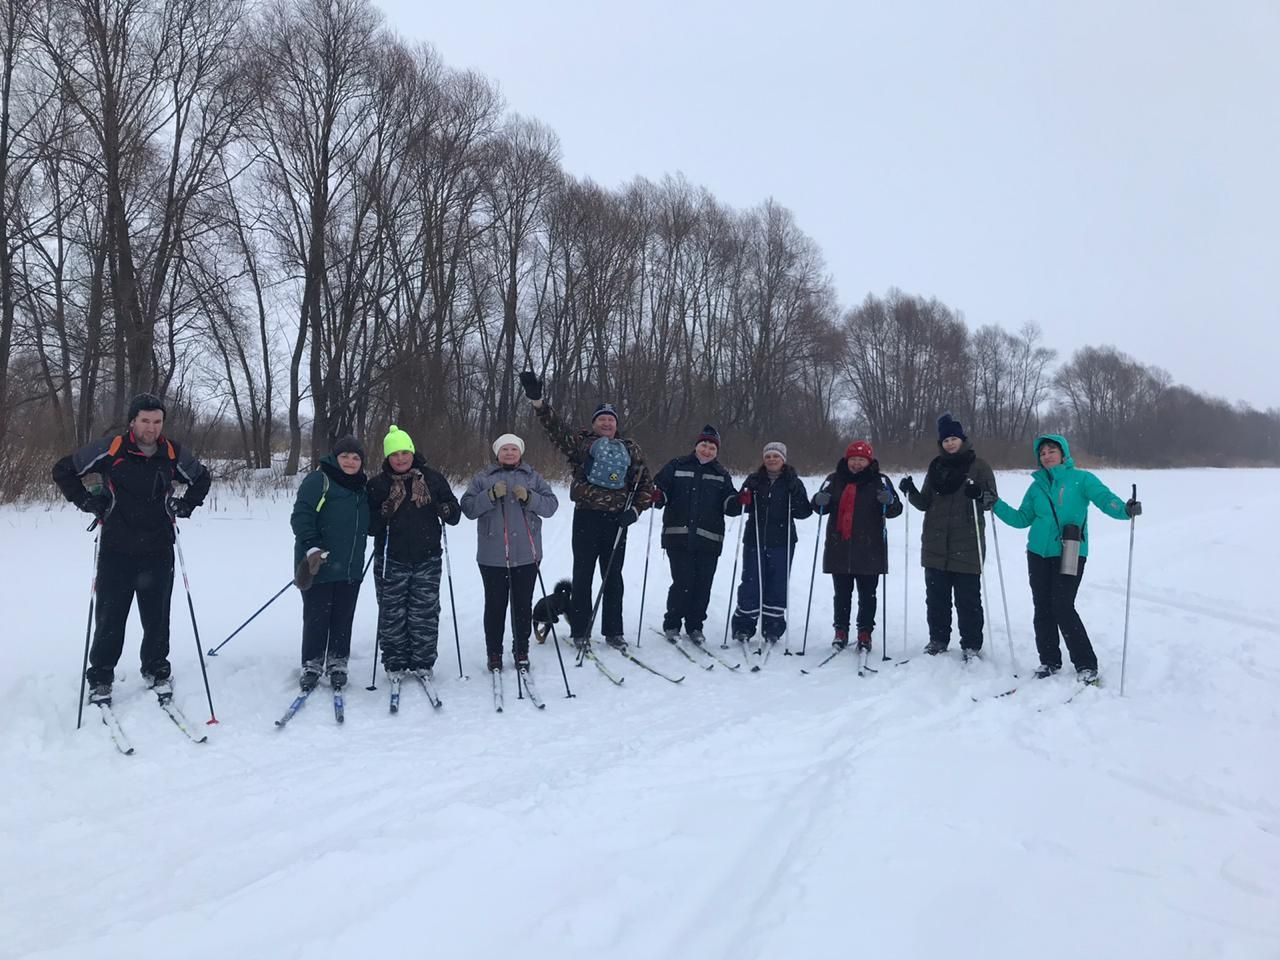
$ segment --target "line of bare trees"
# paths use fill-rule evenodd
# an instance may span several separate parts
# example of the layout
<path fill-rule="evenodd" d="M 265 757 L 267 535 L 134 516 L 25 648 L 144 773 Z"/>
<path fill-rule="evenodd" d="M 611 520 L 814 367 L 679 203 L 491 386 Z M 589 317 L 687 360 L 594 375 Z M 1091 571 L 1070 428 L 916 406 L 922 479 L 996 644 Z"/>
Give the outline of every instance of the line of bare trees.
<path fill-rule="evenodd" d="M 145 388 L 165 395 L 178 428 L 251 467 L 266 467 L 281 453 L 291 474 L 348 431 L 375 439 L 393 421 L 410 430 L 443 466 L 462 468 L 483 454 L 484 439 L 524 421 L 514 375 L 527 364 L 547 377 L 556 405 L 581 409 L 604 397 L 621 403 L 626 429 L 664 453 L 709 420 L 740 441 L 725 451 L 746 462 L 767 437 L 787 436 L 797 460 L 824 464 L 854 431 L 903 456 L 930 445 L 934 417 L 949 408 L 990 446 L 1016 448 L 1044 425 L 1067 429 L 1095 455 L 1142 461 L 1162 457 L 1171 417 L 1214 440 L 1204 448 L 1227 458 L 1280 459 L 1276 413 L 1238 409 L 1197 395 L 1109 349 L 1083 351 L 1059 369 L 1038 328 L 970 330 L 947 306 L 893 290 L 841 312 L 819 248 L 773 200 L 738 211 L 677 176 L 610 189 L 564 174 L 552 130 L 509 112 L 485 78 L 447 67 L 432 49 L 397 39 L 366 0 L 0 0 L 0 445 L 30 452 L 69 447 L 120 425 L 129 396 Z"/>

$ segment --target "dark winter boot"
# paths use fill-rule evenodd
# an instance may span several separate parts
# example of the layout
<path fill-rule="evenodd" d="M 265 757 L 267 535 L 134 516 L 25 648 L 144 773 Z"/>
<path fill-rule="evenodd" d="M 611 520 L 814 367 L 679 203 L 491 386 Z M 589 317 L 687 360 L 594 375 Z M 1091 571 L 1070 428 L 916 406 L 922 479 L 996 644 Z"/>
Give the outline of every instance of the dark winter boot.
<path fill-rule="evenodd" d="M 968 663 L 982 659 L 980 658 L 980 650 L 976 648 L 962 648 L 962 658 L 964 663 Z"/>
<path fill-rule="evenodd" d="M 870 652 L 872 648 L 872 638 L 871 631 L 865 630 L 860 630 L 857 635 L 857 649 Z"/>
<path fill-rule="evenodd" d="M 931 640 L 924 649 L 924 653 L 931 656 L 935 656 L 946 652 L 948 648 L 948 644 Z"/>
<path fill-rule="evenodd" d="M 571 641 L 577 651 L 584 653 L 590 651 L 590 637 L 582 636 L 584 637 L 572 637 Z"/>
<path fill-rule="evenodd" d="M 1097 685 L 1099 681 L 1098 673 L 1096 669 L 1090 668 L 1083 668 L 1077 672 L 1077 678 L 1079 682 L 1088 685 Z"/>
<path fill-rule="evenodd" d="M 148 677 L 144 676 L 150 690 L 163 702 L 172 698 L 173 694 L 173 688 L 171 676 L 167 676 L 163 678 Z"/>
<path fill-rule="evenodd" d="M 500 653 L 495 655 L 490 655 L 489 654 L 487 664 L 489 672 L 502 671 L 502 656 Z"/>
<path fill-rule="evenodd" d="M 1035 679 L 1042 679 L 1047 678 L 1058 672 L 1062 667 L 1056 666 L 1041 664 L 1034 672 Z"/>
<path fill-rule="evenodd" d="M 675 628 L 671 628 L 664 630 L 664 638 L 669 642 L 674 644 L 678 642 L 680 634 L 679 627 Z"/>
<path fill-rule="evenodd" d="M 833 640 L 831 645 L 834 650 L 843 650 L 849 645 L 848 629 L 837 628 L 834 632 Z"/>
<path fill-rule="evenodd" d="M 112 696 L 112 682 L 93 683 L 89 689 L 87 701 L 90 705 L 102 704 L 107 706 L 111 706 Z"/>
<path fill-rule="evenodd" d="M 618 650 L 625 650 L 627 646 L 624 635 L 610 635 L 605 638 L 606 645 Z"/>
<path fill-rule="evenodd" d="M 530 671 L 530 663 L 527 654 L 523 657 L 515 657 L 515 664 L 517 671 Z"/>
<path fill-rule="evenodd" d="M 338 657 L 329 661 L 328 668 L 328 675 L 331 688 L 336 691 L 342 689 L 347 684 L 347 658 L 343 657 Z"/>
<path fill-rule="evenodd" d="M 305 693 L 314 690 L 318 684 L 321 674 L 321 666 L 318 661 L 309 661 L 303 664 L 302 670 L 299 678 L 300 690 Z"/>
<path fill-rule="evenodd" d="M 702 646 L 705 642 L 705 636 L 702 630 L 697 629 L 687 631 L 688 640 L 696 646 Z"/>

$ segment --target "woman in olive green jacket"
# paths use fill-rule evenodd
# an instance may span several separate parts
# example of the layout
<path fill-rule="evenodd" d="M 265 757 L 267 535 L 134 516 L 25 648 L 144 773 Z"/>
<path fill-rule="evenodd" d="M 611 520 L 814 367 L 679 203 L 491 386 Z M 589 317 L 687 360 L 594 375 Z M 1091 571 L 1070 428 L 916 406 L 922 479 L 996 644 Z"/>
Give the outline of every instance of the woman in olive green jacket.
<path fill-rule="evenodd" d="M 1075 467 L 1065 437 L 1048 434 L 1037 437 L 1033 445 L 1041 468 L 1033 473 L 1031 484 L 1017 509 L 1000 499 L 994 503 L 994 515 L 1012 527 L 1029 529 L 1027 553 L 1029 576 L 1033 596 L 1035 637 L 1041 665 L 1035 675 L 1041 679 L 1059 671 L 1062 665 L 1059 631 L 1080 680 L 1086 683 L 1097 683 L 1097 659 L 1085 628 L 1075 608 L 1075 599 L 1083 573 L 1088 550 L 1087 514 L 1090 502 L 1110 517 L 1123 520 L 1141 514 L 1141 504 L 1135 500 L 1123 501 L 1092 473 Z M 1061 572 L 1063 528 L 1073 525 L 1080 530 L 1079 559 L 1075 575 Z"/>

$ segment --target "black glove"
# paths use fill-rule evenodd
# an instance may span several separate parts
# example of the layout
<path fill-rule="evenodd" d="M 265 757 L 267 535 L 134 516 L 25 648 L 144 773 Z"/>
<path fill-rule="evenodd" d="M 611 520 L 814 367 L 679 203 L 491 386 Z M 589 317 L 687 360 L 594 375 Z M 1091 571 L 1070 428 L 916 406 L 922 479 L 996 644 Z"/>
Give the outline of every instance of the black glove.
<path fill-rule="evenodd" d="M 903 494 L 909 495 L 913 493 L 918 493 L 913 477 L 909 475 L 900 480 L 898 487 Z"/>
<path fill-rule="evenodd" d="M 170 513 L 173 517 L 184 519 L 189 518 L 196 506 L 184 498 L 178 497 L 170 497 L 167 502 L 167 506 Z"/>
<path fill-rule="evenodd" d="M 638 513 L 635 508 L 628 508 L 620 514 L 618 520 L 619 526 L 624 528 L 635 522 L 638 518 Z"/>
<path fill-rule="evenodd" d="M 444 522 L 452 524 L 458 515 L 458 508 L 454 503 L 446 501 L 442 501 L 437 504 L 436 508 L 439 516 Z"/>
<path fill-rule="evenodd" d="M 983 495 L 983 489 L 978 483 L 971 479 L 965 481 L 964 489 L 965 496 L 972 500 L 976 501 L 981 499 Z"/>
<path fill-rule="evenodd" d="M 1142 506 L 1140 501 L 1131 498 L 1126 502 L 1125 509 L 1126 514 L 1130 519 L 1142 515 Z"/>
<path fill-rule="evenodd" d="M 884 487 L 880 486 L 876 495 L 876 498 L 879 503 L 885 506 L 892 504 L 894 499 L 892 492 Z"/>
<path fill-rule="evenodd" d="M 104 520 L 112 504 L 111 498 L 105 494 L 86 494 L 76 503 L 79 509 L 93 515 L 100 521 Z"/>
<path fill-rule="evenodd" d="M 988 490 L 983 492 L 979 505 L 981 510 L 985 511 L 989 511 L 993 509 L 994 505 L 998 498 L 996 493 Z"/>
<path fill-rule="evenodd" d="M 527 398 L 531 400 L 538 400 L 542 398 L 542 382 L 533 370 L 524 370 L 519 375 L 519 380 L 522 387 Z"/>
<path fill-rule="evenodd" d="M 812 499 L 813 506 L 817 509 L 825 509 L 829 504 L 831 500 L 831 496 L 830 492 L 824 489 L 817 492 Z"/>

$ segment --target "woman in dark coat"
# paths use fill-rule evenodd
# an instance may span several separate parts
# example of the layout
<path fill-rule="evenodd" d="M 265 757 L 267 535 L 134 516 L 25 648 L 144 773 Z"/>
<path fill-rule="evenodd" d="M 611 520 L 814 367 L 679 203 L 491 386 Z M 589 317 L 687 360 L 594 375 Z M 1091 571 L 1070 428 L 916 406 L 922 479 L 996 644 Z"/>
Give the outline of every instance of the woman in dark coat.
<path fill-rule="evenodd" d="M 859 649 L 870 651 L 877 607 L 877 579 L 889 569 L 885 519 L 900 516 L 903 508 L 888 477 L 881 473 L 870 442 L 859 440 L 848 445 L 843 458 L 812 500 L 818 514 L 831 513 L 832 517 L 827 529 L 823 554 L 823 572 L 832 575 L 834 592 L 833 647 L 841 649 L 848 644 L 854 588 L 858 592 L 857 641 Z"/>
<path fill-rule="evenodd" d="M 732 625 L 735 641 L 745 644 L 754 634 L 759 619 L 765 643 L 774 644 L 785 631 L 789 592 L 788 575 L 797 537 L 794 521 L 811 516 L 812 510 L 804 485 L 793 468 L 786 463 L 787 447 L 776 441 L 764 445 L 762 466 L 745 480 L 737 501 L 747 513 L 742 562 L 742 573 Z"/>
<path fill-rule="evenodd" d="M 370 534 L 375 537 L 374 569 L 379 601 L 378 641 L 387 675 L 394 681 L 406 670 L 430 682 L 438 650 L 443 524 L 457 525 L 462 511 L 446 477 L 428 466 L 408 434 L 393 424 L 384 440 L 384 461 L 381 472 L 368 484 L 372 520 Z"/>
<path fill-rule="evenodd" d="M 354 437 L 345 437 L 336 442 L 331 453 L 321 460 L 319 469 L 306 477 L 300 485 L 290 521 L 295 537 L 295 583 L 303 592 L 303 624 L 301 688 L 304 692 L 314 689 L 326 667 L 331 685 L 336 691 L 345 686 L 354 614 L 364 571 L 364 550 L 370 519 L 363 448 Z"/>
<path fill-rule="evenodd" d="M 913 476 L 904 477 L 899 486 L 912 505 L 925 513 L 922 536 L 921 563 L 925 571 L 927 619 L 930 639 L 923 652 L 932 656 L 946 651 L 950 641 L 953 597 L 964 660 L 975 658 L 983 646 L 984 619 L 980 586 L 981 564 L 985 554 L 985 519 L 981 512 L 989 509 L 998 497 L 993 471 L 985 461 L 978 458 L 959 421 L 946 414 L 937 420 L 940 454 L 931 461 L 922 487 L 917 490 Z M 978 519 L 975 526 L 974 502 L 979 504 Z"/>

